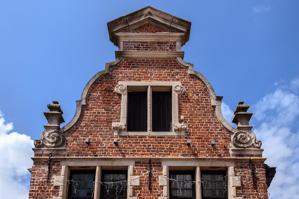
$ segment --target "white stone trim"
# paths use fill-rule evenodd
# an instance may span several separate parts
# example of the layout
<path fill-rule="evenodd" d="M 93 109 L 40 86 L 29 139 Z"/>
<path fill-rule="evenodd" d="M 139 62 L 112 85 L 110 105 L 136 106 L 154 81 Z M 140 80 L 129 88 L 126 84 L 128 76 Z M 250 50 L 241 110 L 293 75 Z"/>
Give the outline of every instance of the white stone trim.
<path fill-rule="evenodd" d="M 62 199 L 67 197 L 67 193 L 68 185 L 67 181 L 69 176 L 69 171 L 67 166 L 62 166 L 61 169 L 60 175 L 54 175 L 53 178 L 53 185 L 55 186 L 59 186 L 59 192 L 58 197 L 55 198 L 57 199 Z"/>
<path fill-rule="evenodd" d="M 237 197 L 236 194 L 236 187 L 242 186 L 241 185 L 241 177 L 239 176 L 235 176 L 234 169 L 234 163 L 233 161 L 211 160 L 183 160 L 178 161 L 174 160 L 165 160 L 167 161 L 162 161 L 163 170 L 163 175 L 159 177 L 159 185 L 164 187 L 163 188 L 163 193 L 166 193 L 165 189 L 167 189 L 167 195 L 163 195 L 162 197 L 159 197 L 159 199 L 168 199 L 169 195 L 169 184 L 168 180 L 169 172 L 169 168 L 176 168 L 183 167 L 181 168 L 191 167 L 195 168 L 196 184 L 196 199 L 201 199 L 201 168 L 218 167 L 226 168 L 227 169 L 228 181 L 228 199 L 242 199 L 242 197 Z M 167 179 L 167 183 L 166 184 L 165 179 Z"/>
<path fill-rule="evenodd" d="M 186 91 L 185 90 L 180 81 L 119 81 L 114 90 L 121 95 L 121 101 L 120 122 L 112 122 L 112 127 L 115 135 L 132 136 L 142 135 L 149 136 L 167 136 L 184 135 L 187 131 L 187 124 L 179 122 L 179 96 Z M 127 123 L 127 103 L 128 97 L 127 99 L 128 86 L 143 86 L 147 87 L 147 93 L 148 100 L 147 98 L 148 103 L 147 108 L 148 108 L 147 113 L 148 114 L 147 121 L 147 132 L 129 132 L 125 130 Z M 152 132 L 152 100 L 152 87 L 163 87 L 163 86 L 167 87 L 171 87 L 172 97 L 172 124 L 170 132 Z"/>
<path fill-rule="evenodd" d="M 128 33 L 122 32 L 120 32 L 115 34 L 118 39 L 121 43 L 125 41 L 145 41 L 154 42 L 167 41 L 171 41 L 175 42 L 178 41 L 182 41 L 184 37 L 184 33 L 179 33 L 175 32 L 169 33 L 171 32 L 165 32 L 149 33 L 145 33 L 139 34 L 141 33 L 126 32 Z"/>
<path fill-rule="evenodd" d="M 94 199 L 100 199 L 100 191 L 101 187 L 100 185 L 102 169 L 107 167 L 112 168 L 122 167 L 126 166 L 128 170 L 127 169 L 128 174 L 127 181 L 127 198 L 130 199 L 138 199 L 138 197 L 133 196 L 133 187 L 136 186 L 140 186 L 140 176 L 134 176 L 133 174 L 133 170 L 135 162 L 134 160 L 94 160 L 96 161 L 88 160 L 66 160 L 61 162 L 62 166 L 61 176 L 54 176 L 54 185 L 56 186 L 60 186 L 59 197 L 56 199 L 67 199 L 67 190 L 68 186 L 67 181 L 69 178 L 69 172 L 72 168 L 83 167 L 96 167 L 95 180 L 94 195 Z"/>
<path fill-rule="evenodd" d="M 100 196 L 101 190 L 100 192 L 101 187 L 99 182 L 101 181 L 101 167 L 99 166 L 96 167 L 95 180 L 94 195 L 94 199 L 99 199 L 100 197 Z"/>
<path fill-rule="evenodd" d="M 155 16 L 151 16 L 147 15 L 148 16 L 143 16 L 140 18 L 136 20 L 132 21 L 127 24 L 122 24 L 116 27 L 114 27 L 112 31 L 116 32 L 121 29 L 128 26 L 132 26 L 137 23 L 140 22 L 141 22 L 147 19 L 152 19 L 157 21 L 168 26 L 171 25 L 171 27 L 172 27 L 185 32 L 187 30 L 183 27 L 179 26 L 175 24 L 169 24 L 169 22 L 159 17 Z"/>
<path fill-rule="evenodd" d="M 195 177 L 196 185 L 195 183 L 196 191 L 195 189 L 196 193 L 196 199 L 202 199 L 201 188 L 201 170 L 199 166 L 197 166 L 195 172 Z"/>
<path fill-rule="evenodd" d="M 147 132 L 151 133 L 152 131 L 152 87 L 153 86 L 149 85 L 147 91 L 147 103 L 148 101 L 147 106 Z"/>
<path fill-rule="evenodd" d="M 128 168 L 128 178 L 127 176 L 128 180 L 127 193 L 127 197 L 132 197 L 133 195 L 133 186 L 131 184 L 131 177 L 133 174 L 133 165 L 130 165 Z"/>

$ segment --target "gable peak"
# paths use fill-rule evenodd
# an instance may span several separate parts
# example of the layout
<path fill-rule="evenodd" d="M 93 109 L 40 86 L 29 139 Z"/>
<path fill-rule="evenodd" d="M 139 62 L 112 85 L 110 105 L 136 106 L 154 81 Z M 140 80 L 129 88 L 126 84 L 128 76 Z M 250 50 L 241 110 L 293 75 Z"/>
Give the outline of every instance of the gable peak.
<path fill-rule="evenodd" d="M 158 33 L 166 33 L 171 34 L 175 33 L 181 35 L 180 41 L 182 45 L 188 41 L 189 39 L 190 30 L 191 26 L 191 22 L 185 20 L 172 15 L 165 12 L 157 9 L 150 6 L 148 6 L 141 9 L 126 15 L 118 18 L 107 23 L 110 39 L 115 45 L 119 46 L 119 35 L 123 35 L 128 33 L 140 34 L 149 35 L 149 33 Z"/>

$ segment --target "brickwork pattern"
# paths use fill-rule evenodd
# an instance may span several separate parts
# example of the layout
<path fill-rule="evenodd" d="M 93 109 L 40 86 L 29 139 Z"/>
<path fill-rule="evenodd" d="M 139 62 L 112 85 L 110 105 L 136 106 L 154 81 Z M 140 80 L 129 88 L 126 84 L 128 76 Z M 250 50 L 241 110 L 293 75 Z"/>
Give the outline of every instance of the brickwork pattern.
<path fill-rule="evenodd" d="M 123 50 L 133 50 L 150 51 L 175 51 L 176 49 L 176 42 L 150 42 L 132 41 L 124 41 L 123 44 Z"/>
<path fill-rule="evenodd" d="M 86 105 L 82 106 L 81 115 L 75 124 L 64 133 L 66 144 L 64 150 L 57 150 L 55 154 L 66 158 L 85 157 L 115 159 L 137 158 L 133 169 L 133 176 L 140 176 L 140 186 L 133 186 L 133 196 L 139 199 L 152 199 L 163 198 L 163 186 L 159 186 L 159 176 L 163 175 L 163 170 L 160 158 L 199 158 L 217 158 L 224 159 L 230 157 L 229 149 L 231 141 L 231 133 L 217 118 L 215 114 L 215 106 L 212 106 L 208 87 L 198 76 L 188 73 L 188 67 L 178 62 L 177 58 L 155 58 L 151 57 L 137 58 L 122 57 L 118 64 L 110 68 L 109 72 L 100 76 L 89 88 L 86 98 Z M 115 136 L 112 127 L 112 122 L 120 122 L 121 96 L 113 90 L 119 81 L 180 81 L 186 90 L 179 98 L 179 116 L 183 116 L 184 120 L 188 127 L 188 133 L 183 136 L 131 136 Z M 31 183 L 29 197 L 31 199 L 61 198 L 58 194 L 62 192 L 59 186 L 54 185 L 55 176 L 60 175 L 62 168 L 61 163 L 58 159 L 52 162 L 50 169 L 50 177 L 48 181 L 48 163 L 47 159 L 49 151 L 36 149 L 35 154 L 34 165 L 32 169 Z M 267 190 L 263 160 L 249 162 L 244 160 L 235 160 L 234 176 L 241 176 L 241 187 L 237 187 L 236 195 L 231 198 L 256 199 L 267 199 Z M 176 51 L 176 42 L 130 41 L 124 41 L 123 50 L 150 51 Z M 171 32 L 173 28 L 166 28 L 158 24 L 147 23 L 136 28 L 124 27 L 127 29 L 121 31 L 154 33 L 159 32 Z M 149 190 L 149 159 L 152 159 L 152 171 L 151 190 Z M 85 143 L 86 138 L 90 140 L 89 144 Z M 117 137 L 118 144 L 113 143 Z M 213 139 L 216 145 L 210 144 Z M 187 140 L 191 140 L 191 143 L 187 144 Z M 44 158 L 43 161 L 37 158 Z"/>
<path fill-rule="evenodd" d="M 34 161 L 34 164 L 32 168 L 32 176 L 30 182 L 30 188 L 29 199 L 52 199 L 53 197 L 57 197 L 59 193 L 59 186 L 55 186 L 54 184 L 54 180 L 53 176 L 58 175 L 60 175 L 61 169 L 60 162 L 54 162 L 51 164 L 49 178 L 48 177 L 48 170 L 47 161 Z"/>
<path fill-rule="evenodd" d="M 210 156 L 215 157 L 229 156 L 228 148 L 230 141 L 230 134 L 215 117 L 209 94 L 205 85 L 195 77 L 188 75 L 186 67 L 180 65 L 175 58 L 167 59 L 125 58 L 116 66 L 112 70 L 110 74 L 100 77 L 91 88 L 88 94 L 87 104 L 84 108 L 82 116 L 76 125 L 68 132 L 66 132 L 68 154 L 74 156 L 91 155 L 89 156 L 120 157 L 204 157 Z M 121 136 L 119 139 L 119 146 L 113 144 L 112 122 L 119 122 L 120 112 L 120 104 L 121 100 L 119 95 L 112 91 L 119 80 L 126 81 L 132 80 L 137 81 L 180 81 L 187 91 L 180 97 L 179 110 L 181 115 L 183 115 L 188 126 L 189 132 L 188 138 L 192 140 L 191 146 L 186 145 L 186 138 L 182 136 Z M 87 138 L 91 138 L 91 144 L 88 146 L 83 142 Z M 210 143 L 212 139 L 216 139 L 216 144 L 213 148 Z"/>

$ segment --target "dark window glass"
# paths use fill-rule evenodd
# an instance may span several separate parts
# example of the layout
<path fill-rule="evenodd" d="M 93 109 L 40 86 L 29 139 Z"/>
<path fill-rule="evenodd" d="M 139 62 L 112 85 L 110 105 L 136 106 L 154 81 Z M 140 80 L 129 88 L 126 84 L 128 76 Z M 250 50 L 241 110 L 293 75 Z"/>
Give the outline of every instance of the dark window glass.
<path fill-rule="evenodd" d="M 101 198 L 106 199 L 126 199 L 127 197 L 127 171 L 118 171 L 112 170 L 110 171 L 102 171 L 101 190 Z"/>
<path fill-rule="evenodd" d="M 170 171 L 170 175 L 169 173 L 170 178 L 169 182 L 170 188 L 170 199 L 195 199 L 195 190 L 194 175 L 194 171 Z"/>
<path fill-rule="evenodd" d="M 147 131 L 147 92 L 129 92 L 128 95 L 128 99 L 127 124 L 127 130 L 130 131 Z"/>
<path fill-rule="evenodd" d="M 69 199 L 93 199 L 94 189 L 94 183 L 95 175 L 95 171 L 91 170 L 92 171 L 71 171 L 70 175 L 69 184 Z"/>
<path fill-rule="evenodd" d="M 226 199 L 228 198 L 227 187 L 227 181 L 226 172 L 224 171 L 202 171 L 201 177 L 202 183 L 202 199 Z"/>
<path fill-rule="evenodd" d="M 171 110 L 172 103 L 171 92 L 152 92 L 152 130 L 155 131 L 170 131 L 171 127 L 172 115 L 172 108 Z"/>

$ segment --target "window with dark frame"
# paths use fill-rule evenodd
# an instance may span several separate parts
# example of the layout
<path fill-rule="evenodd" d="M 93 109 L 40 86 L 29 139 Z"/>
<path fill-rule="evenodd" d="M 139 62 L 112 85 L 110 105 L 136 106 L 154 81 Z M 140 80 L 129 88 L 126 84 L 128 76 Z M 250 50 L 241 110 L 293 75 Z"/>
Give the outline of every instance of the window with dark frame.
<path fill-rule="evenodd" d="M 146 86 L 133 86 L 128 88 L 127 109 L 127 131 L 132 132 L 145 132 L 149 130 L 149 129 L 154 132 L 167 132 L 171 131 L 172 117 L 172 86 L 154 86 L 150 89 Z M 152 107 L 149 111 L 147 107 Z M 148 114 L 148 111 L 150 112 L 150 119 Z M 149 91 L 150 93 L 151 98 L 149 98 Z M 151 123 L 147 120 L 151 119 Z M 148 126 L 149 123 L 152 126 Z"/>
<path fill-rule="evenodd" d="M 169 131 L 171 130 L 172 112 L 171 110 L 172 104 L 171 92 L 152 92 L 152 130 L 155 131 Z"/>
<path fill-rule="evenodd" d="M 94 186 L 95 174 L 95 170 L 74 170 L 70 172 L 68 195 L 68 199 L 93 199 L 94 195 Z"/>
<path fill-rule="evenodd" d="M 125 170 L 103 170 L 101 176 L 102 174 L 101 181 L 101 197 L 99 198 L 108 199 L 126 199 L 127 197 L 127 171 Z"/>
<path fill-rule="evenodd" d="M 128 103 L 127 122 L 127 130 L 130 131 L 147 131 L 147 92 L 128 92 Z"/>
<path fill-rule="evenodd" d="M 227 172 L 225 171 L 201 171 L 202 191 L 202 199 L 226 199 L 228 198 L 227 185 Z"/>
<path fill-rule="evenodd" d="M 195 199 L 196 194 L 195 187 L 195 172 L 193 171 L 170 171 L 169 174 L 169 183 L 170 189 L 169 191 L 170 195 L 170 199 Z"/>

